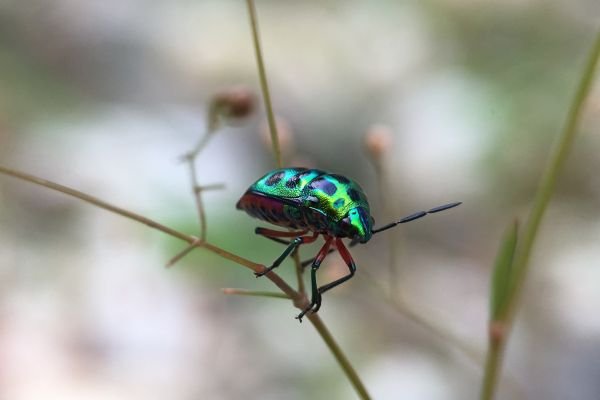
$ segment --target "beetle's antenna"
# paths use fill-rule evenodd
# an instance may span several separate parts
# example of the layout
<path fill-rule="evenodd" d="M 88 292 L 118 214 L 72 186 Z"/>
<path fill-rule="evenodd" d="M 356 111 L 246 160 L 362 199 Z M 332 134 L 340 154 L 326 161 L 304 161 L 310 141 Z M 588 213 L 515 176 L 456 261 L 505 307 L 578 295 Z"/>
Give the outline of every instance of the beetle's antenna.
<path fill-rule="evenodd" d="M 463 203 L 461 202 L 455 202 L 433 208 L 427 211 L 422 211 L 416 212 L 403 218 L 396 222 L 393 222 L 376 229 L 372 229 L 372 234 L 378 233 L 387 230 L 396 226 L 400 224 L 410 222 L 423 217 L 427 215 L 443 211 L 448 209 L 453 208 Z"/>
<path fill-rule="evenodd" d="M 371 231 L 373 234 L 381 232 L 396 226 L 400 224 L 416 220 L 425 216 L 429 214 L 440 212 L 448 209 L 453 208 L 463 203 L 461 202 L 457 202 L 435 207 L 427 211 L 421 211 L 414 213 L 399 220 L 399 221 L 390 223 L 382 227 Z M 301 263 L 302 267 L 305 267 L 311 264 L 314 260 L 314 258 L 306 260 Z M 360 243 L 357 239 L 354 239 L 350 242 L 349 247 L 353 247 Z M 329 253 L 336 251 L 335 249 L 330 249 Z M 282 242 L 287 244 L 287 242 L 281 241 Z M 274 237 L 270 239 L 275 240 Z"/>

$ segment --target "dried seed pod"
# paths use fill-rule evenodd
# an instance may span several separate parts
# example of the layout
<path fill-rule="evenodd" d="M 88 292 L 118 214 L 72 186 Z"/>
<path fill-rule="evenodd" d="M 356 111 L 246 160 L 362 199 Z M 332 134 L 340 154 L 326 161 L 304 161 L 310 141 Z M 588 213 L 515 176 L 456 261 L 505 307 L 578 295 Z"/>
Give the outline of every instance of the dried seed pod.
<path fill-rule="evenodd" d="M 373 159 L 378 160 L 390 149 L 393 143 L 393 132 L 388 126 L 380 124 L 375 124 L 370 127 L 366 133 L 364 139 L 364 145 L 367 152 Z"/>
<path fill-rule="evenodd" d="M 235 124 L 252 114 L 256 107 L 256 97 L 253 91 L 246 87 L 242 86 L 237 86 L 222 90 L 214 95 L 210 103 L 208 119 L 209 132 L 213 131 L 221 124 Z"/>

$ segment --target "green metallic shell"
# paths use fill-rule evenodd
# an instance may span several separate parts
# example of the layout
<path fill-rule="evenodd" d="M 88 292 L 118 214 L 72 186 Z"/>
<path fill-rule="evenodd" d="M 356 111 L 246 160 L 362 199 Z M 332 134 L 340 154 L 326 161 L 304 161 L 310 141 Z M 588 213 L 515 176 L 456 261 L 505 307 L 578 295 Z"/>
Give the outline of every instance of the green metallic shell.
<path fill-rule="evenodd" d="M 330 174 L 326 174 L 316 178 L 307 185 L 303 191 L 302 196 L 304 200 L 304 205 L 314 210 L 321 211 L 334 221 L 339 221 L 347 216 L 350 210 L 361 206 L 365 211 L 369 212 L 369 205 L 366 197 L 361 187 L 355 182 L 347 178 L 338 175 Z"/>
<path fill-rule="evenodd" d="M 349 224 L 354 227 L 355 234 L 365 241 L 370 238 L 373 222 L 370 211 L 368 200 L 362 188 L 352 180 L 340 175 L 327 173 L 317 169 L 291 168 L 272 170 L 254 183 L 248 190 L 276 199 L 280 199 L 292 207 L 298 207 L 294 211 L 298 212 L 297 218 L 301 218 L 301 215 L 308 215 L 314 212 L 321 214 L 329 221 L 329 230 L 335 233 L 343 234 Z M 347 223 L 341 223 L 345 219 Z"/>
<path fill-rule="evenodd" d="M 336 222 L 347 216 L 350 210 L 357 207 L 361 207 L 370 212 L 368 201 L 362 188 L 355 182 L 343 176 L 329 173 L 316 169 L 290 168 L 284 168 L 271 171 L 262 177 L 248 189 L 272 197 L 290 200 L 297 204 L 323 213 Z"/>
<path fill-rule="evenodd" d="M 321 175 L 326 173 L 316 169 L 294 168 L 285 168 L 271 171 L 262 177 L 248 189 L 265 195 L 285 199 L 295 199 L 299 200 L 302 196 L 302 192 L 309 182 Z"/>

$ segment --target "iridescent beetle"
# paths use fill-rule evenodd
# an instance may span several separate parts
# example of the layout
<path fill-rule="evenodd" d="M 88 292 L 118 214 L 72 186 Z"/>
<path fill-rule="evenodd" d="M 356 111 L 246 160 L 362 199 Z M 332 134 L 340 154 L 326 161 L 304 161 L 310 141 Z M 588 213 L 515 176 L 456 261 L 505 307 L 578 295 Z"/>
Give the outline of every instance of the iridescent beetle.
<path fill-rule="evenodd" d="M 373 229 L 374 222 L 366 195 L 357 183 L 341 175 L 331 174 L 317 169 L 295 168 L 285 168 L 271 171 L 252 184 L 237 203 L 237 209 L 244 210 L 251 216 L 288 229 L 293 231 L 280 231 L 257 227 L 255 232 L 273 240 L 289 244 L 284 252 L 274 261 L 272 265 L 256 275 L 260 277 L 277 267 L 300 245 L 313 242 L 322 234 L 326 242 L 312 261 L 311 276 L 312 295 L 310 305 L 296 317 L 301 322 L 303 316 L 310 311 L 317 312 L 321 305 L 321 294 L 352 278 L 356 269 L 355 263 L 341 238 L 351 238 L 351 245 L 368 242 L 374 234 L 391 228 L 399 224 L 415 220 L 426 215 L 458 206 L 460 202 L 453 203 L 415 213 L 377 229 Z M 320 287 L 317 286 L 316 273 L 333 244 L 350 270 L 348 275 Z M 279 238 L 293 238 L 289 243 Z"/>

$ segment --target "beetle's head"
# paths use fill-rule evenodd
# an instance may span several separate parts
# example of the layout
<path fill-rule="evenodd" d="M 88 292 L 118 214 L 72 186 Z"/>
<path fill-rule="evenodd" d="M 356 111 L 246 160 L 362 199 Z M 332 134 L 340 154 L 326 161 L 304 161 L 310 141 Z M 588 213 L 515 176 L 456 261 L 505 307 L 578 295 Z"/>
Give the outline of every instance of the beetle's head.
<path fill-rule="evenodd" d="M 348 212 L 347 219 L 348 222 L 351 227 L 352 234 L 351 238 L 357 238 L 361 243 L 365 243 L 371 239 L 372 233 L 372 228 L 374 223 L 373 219 L 367 210 L 361 206 L 353 208 Z"/>

